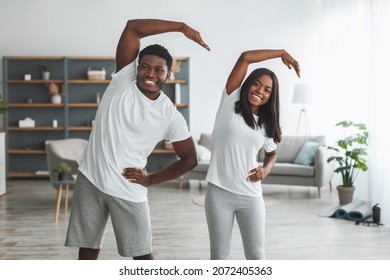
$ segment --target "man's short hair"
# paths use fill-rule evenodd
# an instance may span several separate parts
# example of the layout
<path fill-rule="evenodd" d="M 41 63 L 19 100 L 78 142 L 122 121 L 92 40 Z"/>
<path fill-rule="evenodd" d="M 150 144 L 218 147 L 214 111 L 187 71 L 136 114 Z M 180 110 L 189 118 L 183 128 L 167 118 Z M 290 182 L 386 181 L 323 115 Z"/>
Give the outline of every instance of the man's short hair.
<path fill-rule="evenodd" d="M 166 62 L 168 70 L 169 71 L 171 70 L 173 58 L 172 57 L 168 50 L 164 47 L 158 44 L 154 44 L 146 47 L 142 50 L 140 51 L 139 56 L 139 60 L 141 60 L 143 56 L 148 55 L 155 55 L 160 57 L 166 60 Z"/>

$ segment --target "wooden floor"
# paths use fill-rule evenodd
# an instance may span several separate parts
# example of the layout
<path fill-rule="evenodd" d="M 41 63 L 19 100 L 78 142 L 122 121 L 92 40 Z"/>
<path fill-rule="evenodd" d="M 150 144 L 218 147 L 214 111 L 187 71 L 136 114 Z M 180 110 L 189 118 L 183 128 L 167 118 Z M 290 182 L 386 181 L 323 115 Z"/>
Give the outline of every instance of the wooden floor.
<path fill-rule="evenodd" d="M 270 260 L 390 260 L 390 227 L 369 227 L 357 225 L 353 222 L 339 219 L 319 217 L 319 213 L 338 205 L 336 190 L 330 191 L 328 187 L 322 188 L 322 199 L 317 199 L 316 188 L 275 186 L 265 185 L 264 190 L 266 209 L 266 256 Z M 77 249 L 63 247 L 69 214 L 64 214 L 62 207 L 58 223 L 54 223 L 55 191 L 47 181 L 35 180 L 12 180 L 7 183 L 7 194 L 0 198 L 0 260 L 71 260 L 77 258 Z M 193 182 L 189 188 L 179 189 L 177 182 L 171 182 L 151 188 L 149 195 L 153 233 L 153 246 L 156 259 L 209 260 L 209 246 L 207 229 L 203 206 L 193 203 L 205 193 L 206 186 L 199 190 L 197 182 Z M 100 259 L 123 259 L 117 253 L 111 225 L 109 223 Z M 230 259 L 244 259 L 239 232 L 235 226 Z"/>

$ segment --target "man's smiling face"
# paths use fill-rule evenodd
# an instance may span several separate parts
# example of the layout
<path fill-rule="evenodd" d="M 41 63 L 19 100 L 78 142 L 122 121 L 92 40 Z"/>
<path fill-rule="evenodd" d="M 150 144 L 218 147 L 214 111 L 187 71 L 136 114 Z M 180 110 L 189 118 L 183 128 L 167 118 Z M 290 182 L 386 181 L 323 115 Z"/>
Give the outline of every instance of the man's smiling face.
<path fill-rule="evenodd" d="M 137 86 L 143 94 L 154 101 L 159 95 L 161 89 L 164 85 L 170 74 L 167 67 L 166 60 L 158 56 L 154 55 L 145 55 L 139 62 L 137 69 Z"/>

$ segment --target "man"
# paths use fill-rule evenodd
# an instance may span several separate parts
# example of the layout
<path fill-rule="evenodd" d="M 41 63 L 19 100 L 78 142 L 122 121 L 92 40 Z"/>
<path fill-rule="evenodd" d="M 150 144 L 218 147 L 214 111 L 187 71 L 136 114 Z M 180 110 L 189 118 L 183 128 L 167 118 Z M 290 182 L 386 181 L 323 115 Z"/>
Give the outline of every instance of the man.
<path fill-rule="evenodd" d="M 172 58 L 168 51 L 160 45 L 152 45 L 145 48 L 139 53 L 141 38 L 167 32 L 180 32 L 209 51 L 199 33 L 184 23 L 152 19 L 128 20 L 118 44 L 116 55 L 116 70 L 99 106 L 87 148 L 79 163 L 79 172 L 73 198 L 73 205 L 65 245 L 69 247 L 79 247 L 79 259 L 97 259 L 99 254 L 109 216 L 112 222 L 118 247 L 118 253 L 122 256 L 137 259 L 153 259 L 152 246 L 152 238 L 147 191 L 148 187 L 180 176 L 197 165 L 194 143 L 184 119 L 161 89 L 169 78 Z M 145 168 L 148 157 L 158 142 L 169 138 L 179 159 L 167 167 L 149 175 Z M 137 55 L 139 55 L 138 67 L 136 63 Z"/>

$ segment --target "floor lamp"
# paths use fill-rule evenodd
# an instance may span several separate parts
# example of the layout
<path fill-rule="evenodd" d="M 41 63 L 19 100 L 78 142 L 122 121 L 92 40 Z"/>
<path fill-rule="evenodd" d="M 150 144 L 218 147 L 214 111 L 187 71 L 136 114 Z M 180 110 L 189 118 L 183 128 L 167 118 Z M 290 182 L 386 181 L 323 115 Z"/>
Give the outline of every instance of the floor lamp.
<path fill-rule="evenodd" d="M 302 84 L 296 84 L 294 90 L 293 99 L 293 103 L 302 103 L 303 105 L 300 111 L 300 113 L 297 128 L 296 135 L 298 135 L 301 124 L 301 122 L 303 122 L 305 135 L 306 136 L 310 135 L 310 126 L 309 122 L 308 113 L 305 107 L 306 104 L 310 102 L 310 91 L 308 85 Z"/>

